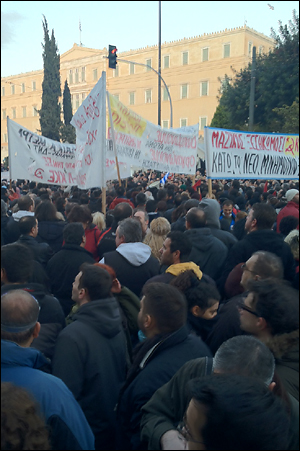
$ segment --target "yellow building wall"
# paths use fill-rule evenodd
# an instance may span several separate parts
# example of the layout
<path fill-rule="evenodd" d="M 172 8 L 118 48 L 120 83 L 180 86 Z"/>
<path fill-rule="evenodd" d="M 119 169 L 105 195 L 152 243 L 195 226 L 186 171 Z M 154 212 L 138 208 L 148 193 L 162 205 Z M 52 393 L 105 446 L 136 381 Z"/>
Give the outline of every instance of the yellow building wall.
<path fill-rule="evenodd" d="M 168 87 L 171 96 L 173 109 L 173 128 L 178 128 L 185 119 L 187 125 L 197 124 L 201 118 L 206 118 L 206 125 L 209 126 L 218 104 L 218 96 L 221 85 L 219 79 L 223 79 L 225 75 L 234 76 L 231 66 L 237 72 L 251 61 L 252 53 L 252 46 L 256 46 L 256 53 L 267 53 L 275 44 L 273 40 L 245 26 L 237 28 L 166 43 L 161 44 L 161 75 Z M 130 64 L 121 60 L 132 61 L 147 65 L 147 60 L 151 60 L 151 66 L 158 71 L 158 46 L 154 46 L 118 53 L 117 71 L 108 68 L 108 51 L 105 47 L 101 50 L 82 47 L 75 45 L 61 56 L 61 89 L 63 93 L 66 78 L 70 88 L 74 113 L 99 79 L 104 70 L 107 74 L 107 90 L 112 94 L 117 95 L 122 103 L 146 119 L 154 123 L 158 122 L 158 76 L 152 70 L 148 71 L 146 67 L 134 65 L 134 74 L 130 73 Z M 33 110 L 41 108 L 43 70 L 1 78 L 1 161 L 8 153 L 6 115 L 31 131 L 39 133 L 40 126 L 38 113 Z M 170 102 L 163 97 L 164 85 L 161 81 L 162 92 L 161 97 L 161 124 L 170 127 Z M 207 95 L 201 95 L 200 85 L 207 81 Z M 224 57 L 224 47 L 230 43 L 230 57 Z M 187 85 L 187 98 L 181 98 L 182 85 Z M 145 90 L 151 90 L 151 103 L 146 103 Z M 202 61 L 203 51 L 208 48 L 208 61 Z M 189 64 L 183 65 L 183 55 L 187 51 Z M 164 56 L 169 56 L 169 68 L 164 68 Z M 130 95 L 135 92 L 134 105 L 130 105 Z M 22 116 L 26 106 L 26 117 Z M 72 71 L 73 83 L 69 78 Z M 12 95 L 12 85 L 16 87 Z M 77 71 L 79 81 L 75 79 Z M 23 83 L 26 91 L 22 92 Z M 12 115 L 15 108 L 15 117 Z M 202 129 L 199 134 L 203 136 Z M 35 82 L 35 90 L 32 89 Z"/>

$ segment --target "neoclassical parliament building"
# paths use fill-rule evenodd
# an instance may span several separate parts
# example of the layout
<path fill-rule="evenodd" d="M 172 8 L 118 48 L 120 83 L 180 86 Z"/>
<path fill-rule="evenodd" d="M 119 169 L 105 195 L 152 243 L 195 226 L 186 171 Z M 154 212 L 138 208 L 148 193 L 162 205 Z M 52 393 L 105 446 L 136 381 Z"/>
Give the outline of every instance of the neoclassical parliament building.
<path fill-rule="evenodd" d="M 209 126 L 218 104 L 218 97 L 222 89 L 222 82 L 225 76 L 234 77 L 234 72 L 248 65 L 252 57 L 252 48 L 256 46 L 256 54 L 268 53 L 276 44 L 272 39 L 246 26 L 220 31 L 161 44 L 161 75 L 167 86 L 171 96 L 173 113 L 173 129 L 199 123 L 200 135 L 203 135 L 204 126 Z M 154 124 L 158 124 L 158 75 L 146 66 L 150 66 L 158 72 L 158 45 L 117 53 L 119 61 L 115 70 L 108 68 L 108 48 L 94 49 L 74 44 L 72 48 L 60 56 L 61 91 L 67 79 L 71 94 L 73 113 L 74 113 L 102 75 L 102 71 L 106 71 L 107 90 L 114 95 L 126 106 Z M 39 133 L 40 126 L 38 111 L 41 107 L 43 74 L 42 70 L 28 72 L 1 78 L 1 161 L 8 155 L 7 116 L 31 131 Z M 168 93 L 163 82 L 161 82 L 161 127 L 170 129 L 170 105 Z M 145 65 L 138 65 L 133 62 Z"/>

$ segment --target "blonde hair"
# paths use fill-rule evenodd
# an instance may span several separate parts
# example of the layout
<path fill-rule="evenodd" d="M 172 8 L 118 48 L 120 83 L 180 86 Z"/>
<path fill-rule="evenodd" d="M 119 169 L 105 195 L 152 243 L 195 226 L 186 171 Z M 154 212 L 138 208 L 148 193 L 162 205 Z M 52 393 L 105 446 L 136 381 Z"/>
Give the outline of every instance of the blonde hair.
<path fill-rule="evenodd" d="M 165 240 L 167 234 L 171 231 L 171 227 L 170 223 L 165 217 L 159 217 L 152 220 L 150 224 L 150 231 L 146 236 L 143 242 L 148 245 L 151 249 L 153 255 L 160 261 L 160 250 Z"/>
<path fill-rule="evenodd" d="M 104 214 L 98 211 L 93 213 L 92 214 L 92 219 L 93 217 L 92 223 L 96 225 L 100 231 L 104 230 L 106 227 Z"/>

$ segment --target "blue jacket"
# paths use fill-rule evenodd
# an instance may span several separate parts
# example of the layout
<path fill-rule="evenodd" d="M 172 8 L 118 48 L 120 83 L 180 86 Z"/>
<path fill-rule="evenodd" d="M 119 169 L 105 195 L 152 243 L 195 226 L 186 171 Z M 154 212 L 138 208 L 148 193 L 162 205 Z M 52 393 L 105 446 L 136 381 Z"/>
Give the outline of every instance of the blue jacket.
<path fill-rule="evenodd" d="M 10 382 L 29 391 L 39 403 L 47 424 L 51 429 L 50 437 L 52 449 L 59 450 L 94 450 L 94 436 L 81 408 L 68 388 L 60 379 L 52 375 L 41 371 L 48 366 L 48 361 L 41 352 L 33 348 L 28 348 L 22 347 L 15 343 L 5 340 L 1 340 L 1 382 Z"/>

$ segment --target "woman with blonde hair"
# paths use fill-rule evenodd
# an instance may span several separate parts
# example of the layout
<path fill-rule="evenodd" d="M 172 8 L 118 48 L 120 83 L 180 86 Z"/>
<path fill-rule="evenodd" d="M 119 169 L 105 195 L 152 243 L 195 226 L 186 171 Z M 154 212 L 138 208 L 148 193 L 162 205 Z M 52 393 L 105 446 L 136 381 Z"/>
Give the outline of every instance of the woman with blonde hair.
<path fill-rule="evenodd" d="M 146 236 L 143 242 L 148 245 L 151 249 L 153 255 L 160 261 L 160 250 L 162 247 L 167 234 L 171 231 L 171 226 L 169 222 L 165 217 L 159 217 L 152 220 L 150 224 L 150 231 Z"/>
<path fill-rule="evenodd" d="M 91 214 L 93 218 L 92 223 L 96 225 L 100 231 L 104 230 L 106 227 L 105 221 L 105 217 L 103 213 L 98 211 L 95 212 Z"/>

